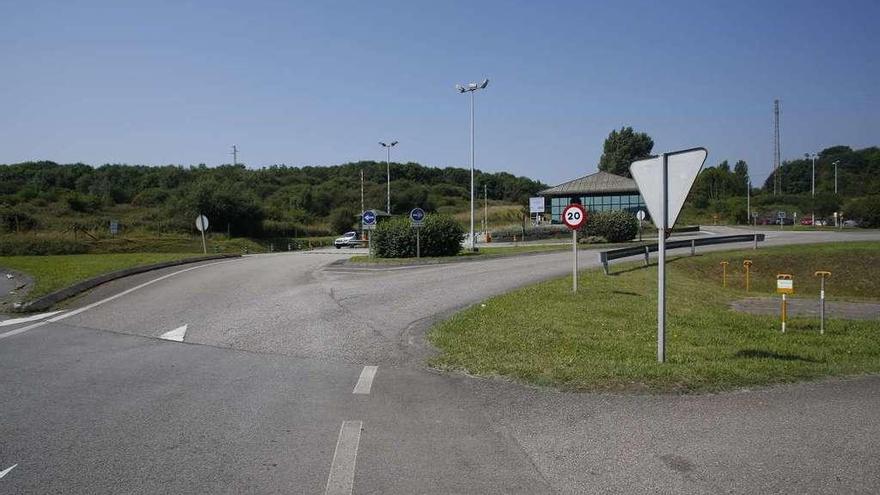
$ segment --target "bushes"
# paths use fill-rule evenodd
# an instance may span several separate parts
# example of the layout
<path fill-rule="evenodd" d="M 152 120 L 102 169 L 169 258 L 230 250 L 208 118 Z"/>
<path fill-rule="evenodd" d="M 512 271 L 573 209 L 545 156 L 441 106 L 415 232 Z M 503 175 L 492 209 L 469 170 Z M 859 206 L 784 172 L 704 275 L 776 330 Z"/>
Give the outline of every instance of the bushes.
<path fill-rule="evenodd" d="M 847 202 L 843 210 L 844 220 L 854 219 L 858 221 L 860 227 L 880 227 L 880 195 L 874 195 L 853 199 Z"/>
<path fill-rule="evenodd" d="M 461 242 L 465 233 L 462 227 L 450 217 L 436 214 L 428 214 L 420 231 L 421 256 L 455 256 L 462 250 Z M 372 245 L 376 256 L 384 258 L 393 258 L 416 257 L 416 230 L 411 227 L 409 218 L 399 217 L 378 224 L 372 235 Z"/>
<path fill-rule="evenodd" d="M 77 240 L 57 238 L 48 238 L 32 236 L 4 236 L 0 238 L 0 256 L 39 255 L 78 254 L 83 254 L 89 252 L 90 248 L 86 242 Z"/>
<path fill-rule="evenodd" d="M 631 240 L 637 235 L 638 229 L 638 222 L 634 215 L 630 212 L 624 211 L 605 211 L 607 212 L 591 213 L 586 225 L 581 230 L 582 234 L 586 236 L 597 236 L 605 238 L 610 242 L 622 242 Z"/>

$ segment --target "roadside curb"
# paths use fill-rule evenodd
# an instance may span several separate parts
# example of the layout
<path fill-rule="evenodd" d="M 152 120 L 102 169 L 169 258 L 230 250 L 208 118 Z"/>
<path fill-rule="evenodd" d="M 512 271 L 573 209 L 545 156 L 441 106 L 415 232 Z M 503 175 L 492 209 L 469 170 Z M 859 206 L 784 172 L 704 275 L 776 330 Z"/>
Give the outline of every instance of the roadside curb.
<path fill-rule="evenodd" d="M 32 301 L 27 302 L 16 308 L 12 308 L 12 312 L 21 313 L 40 311 L 48 309 L 60 302 L 89 290 L 102 284 L 125 277 L 150 271 L 187 264 L 196 263 L 206 261 L 241 257 L 241 254 L 220 254 L 190 258 L 135 267 L 116 271 L 97 276 L 53 292 Z"/>

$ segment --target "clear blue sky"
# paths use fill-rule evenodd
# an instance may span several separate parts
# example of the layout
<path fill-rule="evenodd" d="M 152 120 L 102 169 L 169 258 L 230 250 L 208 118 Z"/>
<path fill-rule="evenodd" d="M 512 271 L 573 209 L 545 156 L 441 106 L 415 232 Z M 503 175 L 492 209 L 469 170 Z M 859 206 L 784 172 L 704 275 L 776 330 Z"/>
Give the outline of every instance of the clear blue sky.
<path fill-rule="evenodd" d="M 604 138 L 613 129 L 627 124 L 654 137 L 656 152 L 703 145 L 710 150 L 708 164 L 745 158 L 759 184 L 772 167 L 772 99 L 782 100 L 782 143 L 784 160 L 839 143 L 860 147 L 880 144 L 880 4 L 876 2 L 665 2 L 411 1 L 206 2 L 153 0 L 148 2 L 2 2 L 0 102 L 0 164 L 43 158 L 60 162 L 216 165 L 231 162 L 230 145 L 240 146 L 240 160 L 253 167 L 282 163 L 293 166 L 335 164 L 363 159 L 385 159 L 377 140 L 400 140 L 392 159 L 436 166 L 468 165 L 468 100 L 453 89 L 455 83 L 491 78 L 489 88 L 477 95 L 477 168 L 489 171 L 505 170 L 553 184 L 595 171 Z"/>

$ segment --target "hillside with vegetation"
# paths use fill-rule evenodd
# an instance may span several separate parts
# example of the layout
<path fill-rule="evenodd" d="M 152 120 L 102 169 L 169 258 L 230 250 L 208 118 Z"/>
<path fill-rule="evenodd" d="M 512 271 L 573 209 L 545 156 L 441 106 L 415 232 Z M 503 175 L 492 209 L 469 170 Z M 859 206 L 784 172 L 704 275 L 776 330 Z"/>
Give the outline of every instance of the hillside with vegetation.
<path fill-rule="evenodd" d="M 750 191 L 752 212 L 758 216 L 759 223 L 771 220 L 777 211 L 785 211 L 790 215 L 797 212 L 800 219 L 815 212 L 817 219 L 831 220 L 835 212 L 842 213 L 845 219 L 855 220 L 863 227 L 880 227 L 880 148 L 876 147 L 854 150 L 847 146 L 834 146 L 821 151 L 816 161 L 815 197 L 812 193 L 812 160 L 806 158 L 784 162 L 780 168 L 781 182 L 781 194 L 773 194 L 774 174 L 769 175 L 761 187 L 752 182 Z M 688 199 L 684 216 L 688 221 L 710 223 L 715 219 L 723 223 L 746 223 L 748 215 L 746 197 L 749 185 L 749 172 L 746 162 L 738 161 L 732 169 L 726 160 L 717 165 L 705 167 L 698 177 Z M 835 193 L 835 162 L 837 162 L 837 193 Z"/>
<path fill-rule="evenodd" d="M 212 231 L 233 237 L 270 238 L 333 235 L 354 225 L 361 205 L 361 175 L 363 171 L 365 207 L 384 210 L 386 201 L 386 164 L 381 162 L 366 161 L 326 167 L 298 167 L 276 166 L 254 169 L 242 165 L 204 166 L 155 166 L 112 164 L 95 167 L 80 163 L 66 165 L 44 161 L 0 165 L 0 231 L 8 237 L 15 234 L 49 235 L 67 233 L 106 237 L 111 221 L 118 221 L 123 235 L 144 235 L 193 234 L 193 221 L 198 212 L 209 216 Z M 465 210 L 469 201 L 470 170 L 462 168 L 433 168 L 414 163 L 391 163 L 392 213 L 401 214 L 417 206 L 432 212 L 455 214 Z M 528 197 L 546 186 L 540 182 L 503 172 L 487 173 L 477 171 L 475 181 L 480 194 L 486 188 L 491 205 L 526 204 Z"/>

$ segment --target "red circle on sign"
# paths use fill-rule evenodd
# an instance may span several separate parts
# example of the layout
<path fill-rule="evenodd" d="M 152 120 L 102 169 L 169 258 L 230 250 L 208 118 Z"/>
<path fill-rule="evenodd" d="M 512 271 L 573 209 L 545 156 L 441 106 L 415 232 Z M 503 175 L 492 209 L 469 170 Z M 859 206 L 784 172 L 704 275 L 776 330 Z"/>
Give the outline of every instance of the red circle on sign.
<path fill-rule="evenodd" d="M 570 204 L 562 211 L 562 221 L 569 229 L 574 230 L 578 229 L 587 219 L 587 211 L 579 204 Z"/>

